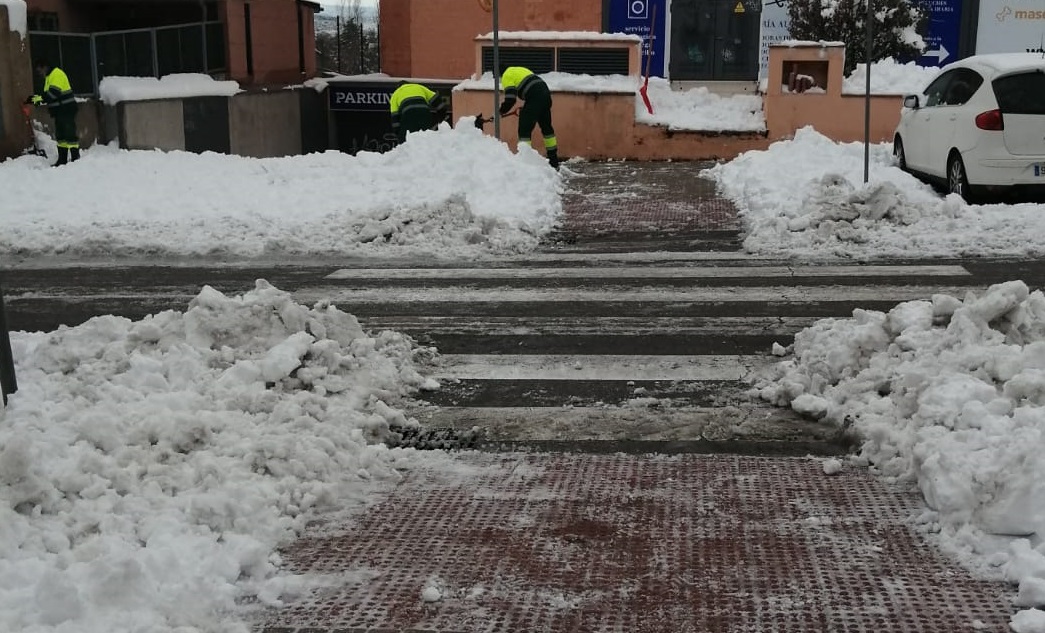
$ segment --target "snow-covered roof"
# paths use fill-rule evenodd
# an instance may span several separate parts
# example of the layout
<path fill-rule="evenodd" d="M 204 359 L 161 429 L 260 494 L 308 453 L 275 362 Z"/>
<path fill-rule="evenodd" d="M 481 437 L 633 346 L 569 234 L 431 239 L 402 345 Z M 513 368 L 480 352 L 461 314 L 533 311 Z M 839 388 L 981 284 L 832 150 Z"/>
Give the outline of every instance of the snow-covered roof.
<path fill-rule="evenodd" d="M 802 47 L 817 47 L 821 48 L 826 47 L 843 47 L 845 46 L 844 42 L 834 41 L 818 41 L 796 40 L 784 40 L 782 41 L 769 44 L 770 48 L 777 47 L 799 48 Z"/>
<path fill-rule="evenodd" d="M 170 98 L 180 98 L 198 96 L 231 96 L 242 91 L 237 81 L 217 81 L 208 75 L 197 73 L 182 73 L 168 75 L 160 78 L 146 77 L 123 77 L 113 76 L 103 78 L 99 86 L 100 99 L 106 104 L 113 105 L 122 101 L 131 101 Z"/>
<path fill-rule="evenodd" d="M 27 24 L 27 6 L 25 0 L 0 0 L 0 5 L 7 8 L 10 32 L 18 32 L 23 40 L 26 37 L 28 29 Z"/>
<path fill-rule="evenodd" d="M 591 41 L 626 41 L 641 42 L 642 38 L 637 35 L 621 33 L 606 33 L 583 31 L 500 31 L 498 35 L 500 40 L 554 40 Z M 493 33 L 487 33 L 476 37 L 476 40 L 493 40 Z"/>
<path fill-rule="evenodd" d="M 621 94 L 635 94 L 639 86 L 639 78 L 622 75 L 596 76 L 554 72 L 539 75 L 548 85 L 552 92 L 600 93 Z M 465 80 L 455 86 L 453 91 L 466 90 L 493 90 L 493 75 L 488 72 L 478 79 L 474 78 Z"/>

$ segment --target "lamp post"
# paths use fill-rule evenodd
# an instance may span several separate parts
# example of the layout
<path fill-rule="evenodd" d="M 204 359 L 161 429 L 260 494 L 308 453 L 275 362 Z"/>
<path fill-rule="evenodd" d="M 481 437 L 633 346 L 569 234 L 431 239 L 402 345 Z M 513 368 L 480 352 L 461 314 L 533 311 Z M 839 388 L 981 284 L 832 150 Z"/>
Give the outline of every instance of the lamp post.
<path fill-rule="evenodd" d="M 869 180 L 869 156 L 870 134 L 871 74 L 873 47 L 873 9 L 872 0 L 866 0 L 866 16 L 865 35 L 866 55 L 865 59 L 866 67 L 865 100 L 864 145 L 864 164 L 863 181 L 866 185 Z"/>
<path fill-rule="evenodd" d="M 494 124 L 494 132 L 495 138 L 500 139 L 501 116 L 500 111 L 500 77 L 499 72 L 500 62 L 499 39 L 499 0 L 492 0 L 493 65 L 492 73 L 494 84 L 494 108 L 493 112 Z"/>

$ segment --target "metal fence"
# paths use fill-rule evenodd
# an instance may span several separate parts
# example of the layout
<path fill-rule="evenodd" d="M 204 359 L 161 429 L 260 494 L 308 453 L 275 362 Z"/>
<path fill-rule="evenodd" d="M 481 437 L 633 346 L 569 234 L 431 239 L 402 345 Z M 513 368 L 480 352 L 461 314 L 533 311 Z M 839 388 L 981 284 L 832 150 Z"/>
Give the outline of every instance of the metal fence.
<path fill-rule="evenodd" d="M 163 27 L 101 32 L 86 34 L 37 31 L 29 31 L 30 47 L 34 57 L 43 56 L 55 63 L 66 72 L 76 93 L 82 95 L 97 95 L 99 82 L 106 76 L 158 77 L 174 73 L 214 73 L 226 70 L 224 31 L 222 21 L 213 21 Z"/>

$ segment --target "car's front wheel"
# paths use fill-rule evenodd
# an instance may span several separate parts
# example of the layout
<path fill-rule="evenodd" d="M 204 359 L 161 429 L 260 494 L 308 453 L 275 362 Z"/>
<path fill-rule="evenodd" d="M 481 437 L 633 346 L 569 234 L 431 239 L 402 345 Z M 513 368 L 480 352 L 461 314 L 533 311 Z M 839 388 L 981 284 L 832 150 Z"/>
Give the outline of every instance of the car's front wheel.
<path fill-rule="evenodd" d="M 903 142 L 901 138 L 898 135 L 894 140 L 894 156 L 897 162 L 897 166 L 903 171 L 907 171 L 907 165 Z"/>
<path fill-rule="evenodd" d="M 948 159 L 947 172 L 947 178 L 948 192 L 957 194 L 967 201 L 971 201 L 971 192 L 963 160 L 958 152 L 953 152 Z"/>

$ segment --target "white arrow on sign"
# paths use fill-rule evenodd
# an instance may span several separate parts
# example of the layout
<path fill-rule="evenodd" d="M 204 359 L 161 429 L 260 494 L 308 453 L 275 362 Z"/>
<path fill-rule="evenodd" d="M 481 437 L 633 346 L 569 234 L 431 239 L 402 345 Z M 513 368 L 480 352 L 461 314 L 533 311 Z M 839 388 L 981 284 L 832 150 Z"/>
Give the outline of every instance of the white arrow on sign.
<path fill-rule="evenodd" d="M 938 63 L 942 63 L 945 59 L 949 57 L 949 51 L 941 44 L 940 49 L 933 51 L 928 51 L 922 54 L 925 57 L 937 57 Z"/>

